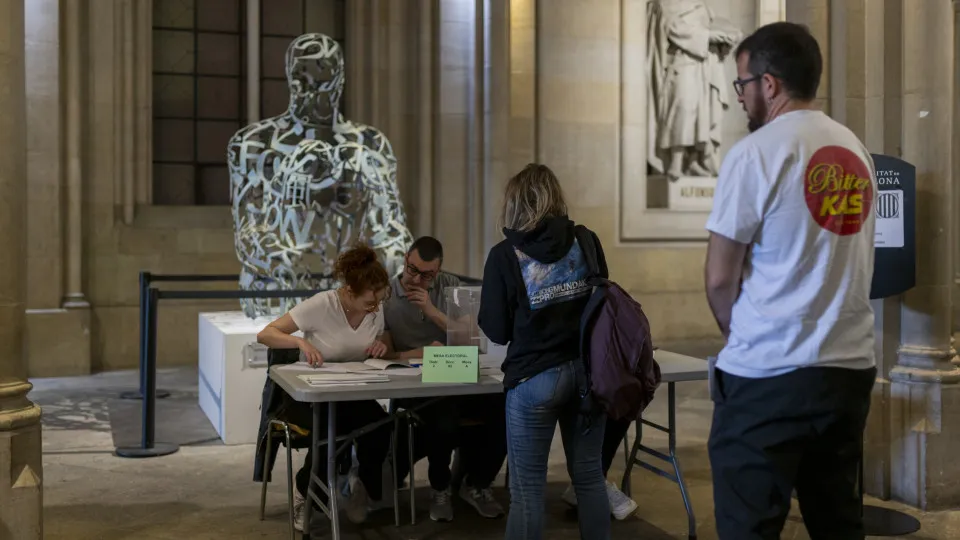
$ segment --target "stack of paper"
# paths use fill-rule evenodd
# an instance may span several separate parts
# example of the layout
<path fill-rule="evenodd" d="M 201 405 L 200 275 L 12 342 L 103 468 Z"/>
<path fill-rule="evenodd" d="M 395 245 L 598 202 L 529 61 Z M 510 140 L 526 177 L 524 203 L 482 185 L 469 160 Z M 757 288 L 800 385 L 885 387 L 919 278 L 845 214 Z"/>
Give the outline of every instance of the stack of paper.
<path fill-rule="evenodd" d="M 328 373 L 304 374 L 298 375 L 298 378 L 311 386 L 354 385 L 381 382 L 388 382 L 389 378 L 385 375 L 380 374 L 340 373 Z"/>

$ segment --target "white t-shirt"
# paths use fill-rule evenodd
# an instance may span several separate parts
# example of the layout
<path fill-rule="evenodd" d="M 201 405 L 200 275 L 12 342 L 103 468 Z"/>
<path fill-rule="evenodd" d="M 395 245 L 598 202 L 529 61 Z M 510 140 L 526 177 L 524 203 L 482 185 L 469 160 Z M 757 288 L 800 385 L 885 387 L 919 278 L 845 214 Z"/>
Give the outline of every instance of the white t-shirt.
<path fill-rule="evenodd" d="M 728 153 L 722 164 L 707 230 L 749 246 L 740 296 L 733 306 L 729 340 L 718 358 L 718 368 L 733 375 L 752 378 L 771 377 L 808 366 L 832 366 L 866 370 L 874 365 L 874 318 L 869 298 L 874 262 L 874 201 L 876 197 L 876 172 L 870 153 L 850 130 L 819 111 L 802 110 L 786 113 L 737 143 Z"/>
<path fill-rule="evenodd" d="M 315 346 L 322 356 L 325 362 L 342 362 L 363 361 L 367 359 L 366 349 L 382 334 L 384 328 L 383 315 L 380 310 L 365 317 L 357 329 L 351 327 L 335 290 L 330 290 L 319 293 L 305 300 L 290 310 L 291 317 L 303 334 L 305 339 Z M 306 361 L 301 351 L 300 360 Z"/>

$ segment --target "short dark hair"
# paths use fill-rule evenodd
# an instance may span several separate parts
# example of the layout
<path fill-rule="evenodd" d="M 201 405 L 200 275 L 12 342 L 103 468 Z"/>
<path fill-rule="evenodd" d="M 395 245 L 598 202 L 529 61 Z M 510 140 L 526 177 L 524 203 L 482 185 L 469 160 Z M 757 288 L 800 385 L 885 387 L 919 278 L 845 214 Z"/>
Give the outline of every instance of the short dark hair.
<path fill-rule="evenodd" d="M 408 256 L 412 252 L 416 251 L 422 260 L 426 262 L 430 262 L 439 259 L 442 264 L 443 258 L 443 248 L 440 241 L 433 237 L 428 236 L 424 236 L 417 239 L 411 246 L 407 252 Z"/>
<path fill-rule="evenodd" d="M 789 96 L 797 100 L 809 101 L 814 100 L 820 83 L 823 67 L 822 54 L 818 43 L 806 26 L 787 22 L 776 22 L 761 27 L 741 42 L 736 49 L 736 59 L 743 53 L 748 54 L 748 69 L 753 76 L 768 74 L 782 81 Z"/>

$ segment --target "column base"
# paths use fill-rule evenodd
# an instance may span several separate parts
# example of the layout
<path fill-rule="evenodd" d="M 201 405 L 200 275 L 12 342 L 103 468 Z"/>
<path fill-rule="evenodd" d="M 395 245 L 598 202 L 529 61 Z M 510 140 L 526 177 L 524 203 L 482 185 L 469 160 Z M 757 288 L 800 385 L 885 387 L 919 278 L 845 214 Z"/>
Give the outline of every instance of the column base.
<path fill-rule="evenodd" d="M 62 305 L 63 309 L 90 309 L 90 304 L 86 299 L 83 293 L 70 293 L 63 298 Z"/>
<path fill-rule="evenodd" d="M 28 376 L 33 377 L 57 377 L 86 375 L 92 373 L 91 342 L 91 311 L 87 309 L 43 309 L 43 310 L 26 310 L 26 348 Z"/>
<path fill-rule="evenodd" d="M 0 530 L 10 535 L 5 537 L 27 540 L 39 540 L 43 538 L 42 523 L 42 466 L 40 414 L 39 407 L 23 399 L 27 408 L 18 407 L 11 410 L 0 410 L 0 502 Z M 6 402 L 20 401 L 20 398 L 4 394 L 4 388 L 0 388 L 0 407 Z M 24 383 L 28 390 L 31 385 Z M 5 389 L 12 389 L 10 384 Z"/>
<path fill-rule="evenodd" d="M 960 463 L 953 458 L 960 453 L 960 424 L 956 420 L 960 415 L 960 384 L 951 383 L 960 379 L 957 370 L 939 371 L 897 367 L 891 373 L 889 404 L 889 477 L 890 481 L 889 492 L 891 498 L 925 511 L 957 508 L 960 504 L 960 484 L 954 480 L 960 476 Z"/>

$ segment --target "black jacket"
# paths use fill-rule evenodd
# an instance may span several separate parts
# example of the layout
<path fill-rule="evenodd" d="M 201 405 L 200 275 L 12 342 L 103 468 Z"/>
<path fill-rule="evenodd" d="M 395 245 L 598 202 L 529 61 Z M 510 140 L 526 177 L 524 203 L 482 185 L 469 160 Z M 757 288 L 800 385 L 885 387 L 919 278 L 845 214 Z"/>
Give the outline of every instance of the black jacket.
<path fill-rule="evenodd" d="M 506 239 L 492 248 L 485 265 L 478 323 L 488 339 L 500 345 L 510 343 L 503 365 L 505 388 L 513 388 L 523 380 L 550 368 L 578 358 L 580 347 L 580 320 L 593 288 L 587 281 L 596 274 L 590 270 L 576 237 L 574 222 L 564 216 L 546 219 L 533 230 L 525 233 L 504 228 Z M 588 231 L 596 245 L 600 277 L 608 278 L 608 271 L 600 242 L 593 231 Z"/>
<path fill-rule="evenodd" d="M 268 421 L 274 418 L 311 418 L 310 404 L 299 403 L 289 397 L 284 390 L 276 385 L 268 375 L 266 379 L 262 395 L 261 411 L 256 448 L 253 479 L 256 482 L 261 482 L 263 477 L 263 463 L 266 444 Z M 294 363 L 299 360 L 299 349 L 268 349 L 268 370 L 274 365 L 282 365 Z M 270 482 L 278 448 L 284 437 L 273 436 L 271 443 L 270 460 L 268 464 L 267 477 Z M 293 447 L 298 448 L 305 448 L 309 446 L 308 438 L 295 437 Z M 291 408 L 299 409 L 296 414 L 291 414 Z M 303 425 L 302 428 L 311 429 L 312 425 Z"/>

